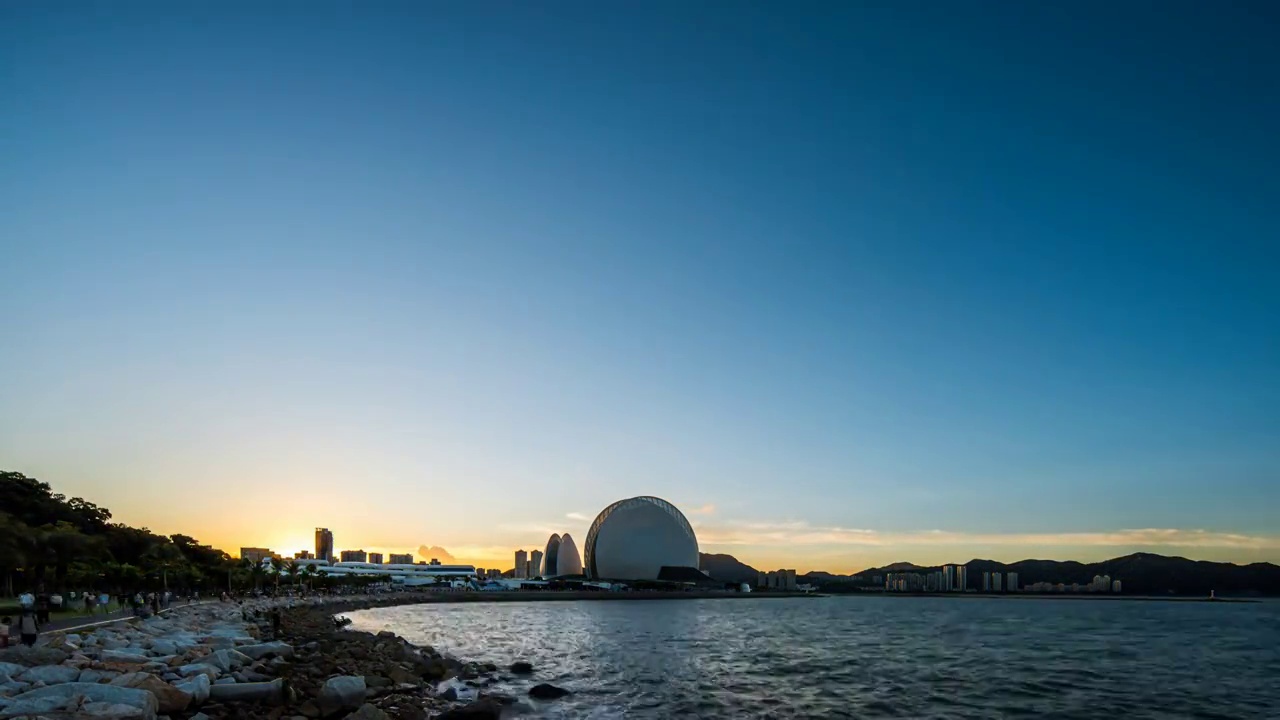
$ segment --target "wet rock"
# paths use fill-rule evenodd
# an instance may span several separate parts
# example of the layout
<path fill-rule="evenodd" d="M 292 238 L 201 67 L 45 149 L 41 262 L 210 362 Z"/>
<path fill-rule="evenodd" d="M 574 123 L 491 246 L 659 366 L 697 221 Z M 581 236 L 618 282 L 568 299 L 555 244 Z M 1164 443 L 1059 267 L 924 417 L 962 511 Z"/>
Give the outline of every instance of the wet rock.
<path fill-rule="evenodd" d="M 387 713 L 371 704 L 366 703 L 355 711 L 347 715 L 345 720 L 390 720 Z"/>
<path fill-rule="evenodd" d="M 571 694 L 571 691 L 546 683 L 541 683 L 531 688 L 528 693 L 530 697 L 543 700 L 557 699 Z"/>
<path fill-rule="evenodd" d="M 366 686 L 370 688 L 380 688 L 392 686 L 393 682 L 390 678 L 374 675 L 366 675 L 364 678 Z"/>
<path fill-rule="evenodd" d="M 524 661 L 517 661 L 511 665 L 509 669 L 512 673 L 520 675 L 529 674 L 533 673 L 533 667 L 531 663 Z"/>
<path fill-rule="evenodd" d="M 10 677 L 16 677 L 27 670 L 27 666 L 20 664 L 8 662 L 0 662 L 0 675 L 6 675 Z"/>
<path fill-rule="evenodd" d="M 438 715 L 433 720 L 501 720 L 503 705 L 490 698 L 482 698 L 476 701 L 461 707 L 449 709 Z"/>
<path fill-rule="evenodd" d="M 326 716 L 344 710 L 354 710 L 364 703 L 367 690 L 363 676 L 340 676 L 328 679 L 323 686 L 317 699 L 317 703 L 322 713 Z"/>
<path fill-rule="evenodd" d="M 307 700 L 301 704 L 298 708 L 299 713 L 306 718 L 317 718 L 321 717 L 321 712 L 318 705 L 313 700 Z"/>
<path fill-rule="evenodd" d="M 213 686 L 215 687 L 223 685 L 234 685 L 238 681 L 233 677 L 225 677 L 214 681 Z"/>

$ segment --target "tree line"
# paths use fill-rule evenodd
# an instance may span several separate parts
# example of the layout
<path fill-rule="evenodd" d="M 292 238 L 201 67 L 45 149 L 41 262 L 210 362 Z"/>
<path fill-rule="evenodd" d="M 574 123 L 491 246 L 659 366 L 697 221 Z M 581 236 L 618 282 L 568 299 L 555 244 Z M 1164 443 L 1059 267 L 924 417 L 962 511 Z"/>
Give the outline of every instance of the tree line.
<path fill-rule="evenodd" d="M 98 591 L 129 592 L 146 589 L 215 592 L 228 589 L 269 588 L 290 585 L 329 585 L 337 582 L 363 584 L 379 581 L 379 577 L 337 578 L 290 560 L 273 559 L 271 569 L 248 561 L 238 561 L 226 553 L 182 534 L 162 535 L 112 520 L 111 511 L 86 500 L 54 493 L 50 485 L 18 472 L 0 470 L 0 591 L 9 598 L 23 591 L 46 592 L 93 589 Z"/>

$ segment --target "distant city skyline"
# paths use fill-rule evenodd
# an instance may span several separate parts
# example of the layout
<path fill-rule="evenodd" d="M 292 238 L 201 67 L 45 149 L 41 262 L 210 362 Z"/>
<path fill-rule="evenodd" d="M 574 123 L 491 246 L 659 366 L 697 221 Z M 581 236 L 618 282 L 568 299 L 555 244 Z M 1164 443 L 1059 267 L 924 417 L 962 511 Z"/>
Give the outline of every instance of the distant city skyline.
<path fill-rule="evenodd" d="M 651 494 L 673 501 L 694 525 L 702 552 L 730 553 L 757 567 L 849 572 L 902 560 L 933 564 L 1040 557 L 1093 560 L 1144 550 L 1211 560 L 1280 562 L 1280 342 L 1280 133 L 1272 4 L 990 5 L 867 3 L 432 4 L 114 3 L 109 11 L 75 0 L 0 3 L 0 97 L 7 99 L 0 181 L 0 338 L 0 462 L 158 532 L 188 534 L 233 553 L 239 546 L 315 552 L 314 528 L 330 528 L 335 548 L 391 554 L 432 546 L 467 564 L 509 567 L 515 548 L 542 548 L 553 531 L 584 539 L 593 516 L 616 499 Z"/>

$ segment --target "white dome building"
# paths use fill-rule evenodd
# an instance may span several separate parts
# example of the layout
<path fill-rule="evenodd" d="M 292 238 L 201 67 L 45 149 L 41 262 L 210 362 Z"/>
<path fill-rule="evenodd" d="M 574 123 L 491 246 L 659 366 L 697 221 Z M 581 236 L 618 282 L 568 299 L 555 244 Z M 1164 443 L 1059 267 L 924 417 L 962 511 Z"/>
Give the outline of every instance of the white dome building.
<path fill-rule="evenodd" d="M 696 536 L 684 515 L 667 501 L 651 496 L 640 496 L 612 503 L 599 514 L 588 531 L 585 547 L 586 575 L 592 579 L 621 580 L 657 580 L 663 568 L 691 568 L 695 570 L 699 567 L 699 554 Z M 561 553 L 565 539 L 561 538 Z"/>

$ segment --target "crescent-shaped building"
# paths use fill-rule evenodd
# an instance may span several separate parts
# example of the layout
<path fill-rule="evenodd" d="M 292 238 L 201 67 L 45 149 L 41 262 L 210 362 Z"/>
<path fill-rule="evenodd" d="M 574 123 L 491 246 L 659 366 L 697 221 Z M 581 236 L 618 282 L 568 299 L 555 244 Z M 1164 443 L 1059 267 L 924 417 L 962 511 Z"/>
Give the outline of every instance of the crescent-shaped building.
<path fill-rule="evenodd" d="M 579 575 L 583 574 L 583 564 L 575 542 L 571 536 L 567 533 L 562 536 L 557 534 L 552 534 L 547 543 L 543 556 L 543 561 L 540 576 L 544 578 L 549 578 Z"/>
<path fill-rule="evenodd" d="M 583 574 L 583 564 L 581 556 L 574 540 L 570 534 L 566 533 L 560 539 L 556 576 L 574 576 Z"/>
<path fill-rule="evenodd" d="M 653 496 L 639 496 L 615 502 L 604 509 L 590 526 L 585 543 L 586 575 L 592 579 L 621 580 L 657 580 L 663 568 L 699 568 L 697 537 L 684 515 L 669 502 Z M 564 541 L 561 537 L 561 553 L 564 547 Z"/>

